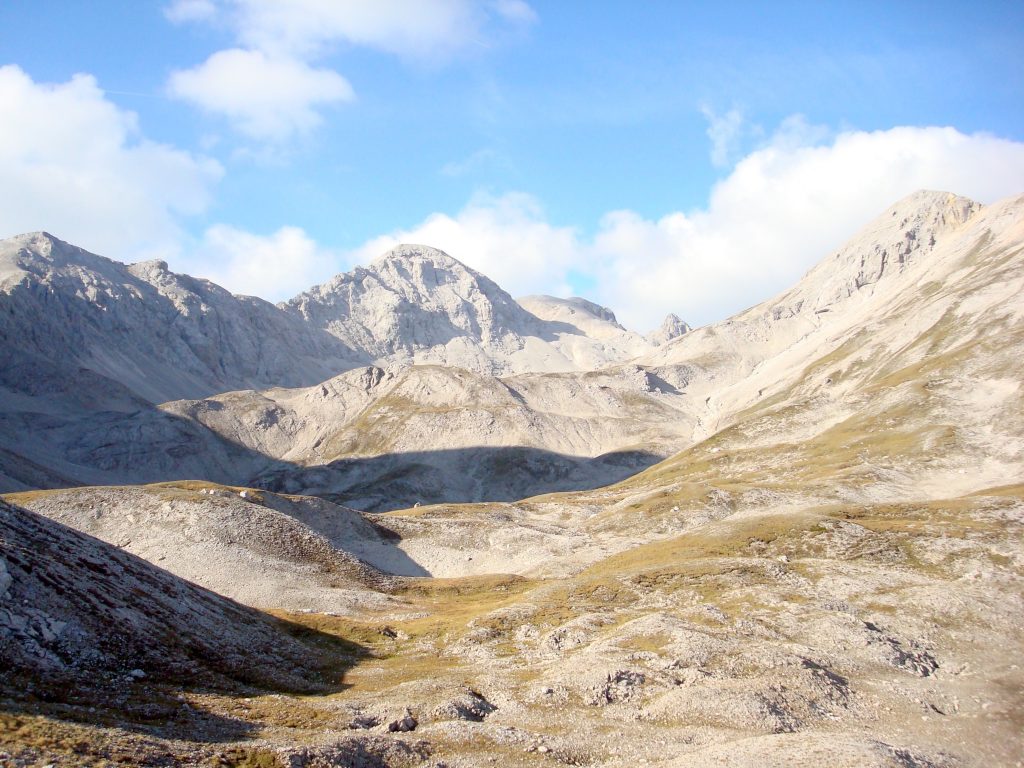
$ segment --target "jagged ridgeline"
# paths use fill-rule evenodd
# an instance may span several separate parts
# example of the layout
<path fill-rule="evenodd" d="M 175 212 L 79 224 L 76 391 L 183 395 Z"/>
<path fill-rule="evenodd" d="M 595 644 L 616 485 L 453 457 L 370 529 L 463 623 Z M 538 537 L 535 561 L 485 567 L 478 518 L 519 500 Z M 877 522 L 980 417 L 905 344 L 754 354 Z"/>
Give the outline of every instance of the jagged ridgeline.
<path fill-rule="evenodd" d="M 406 245 L 277 306 L 169 271 L 161 261 L 124 266 L 39 233 L 0 243 L 0 507 L 0 758 L 30 764 L 199 764 L 289 766 L 657 766 L 764 765 L 907 766 L 1014 765 L 1022 753 L 1024 598 L 1024 196 L 984 206 L 949 193 L 918 192 L 895 204 L 781 294 L 719 323 L 694 330 L 674 314 L 647 337 L 624 329 L 611 311 L 581 298 L 513 297 L 435 248 Z"/>
<path fill-rule="evenodd" d="M 0 491 L 82 484 L 116 484 L 194 478 L 328 496 L 371 509 L 402 507 L 421 501 L 513 500 L 535 492 L 585 487 L 623 477 L 666 456 L 680 435 L 679 393 L 655 372 L 622 363 L 656 346 L 622 327 L 610 311 L 581 299 L 530 298 L 521 305 L 491 281 L 434 248 L 400 245 L 366 268 L 357 268 L 280 305 L 232 294 L 207 281 L 170 273 L 162 261 L 125 265 L 82 251 L 44 233 L 13 238 L 0 245 L 2 369 L 0 404 L 12 418 L 3 422 Z M 684 332 L 687 326 L 669 322 L 658 339 Z"/>

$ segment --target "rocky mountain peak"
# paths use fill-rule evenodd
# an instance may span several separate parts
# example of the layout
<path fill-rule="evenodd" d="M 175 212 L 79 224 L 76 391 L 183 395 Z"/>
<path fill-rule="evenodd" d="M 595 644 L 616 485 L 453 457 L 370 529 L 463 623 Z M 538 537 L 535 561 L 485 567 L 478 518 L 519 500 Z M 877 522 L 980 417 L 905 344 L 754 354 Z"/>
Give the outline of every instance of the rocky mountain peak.
<path fill-rule="evenodd" d="M 365 268 L 360 267 L 301 294 L 281 307 L 300 316 L 376 359 L 395 354 L 408 357 L 418 352 L 453 345 L 475 347 L 481 344 L 497 344 L 511 349 L 520 347 L 519 336 L 530 332 L 536 320 L 494 282 L 438 249 L 423 245 L 403 244 L 388 251 Z M 478 367 L 468 359 L 454 361 L 473 367 Z M 471 358 L 481 357 L 473 351 Z"/>
<path fill-rule="evenodd" d="M 928 257 L 942 239 L 957 229 L 980 210 L 982 205 L 972 200 L 946 192 L 920 190 L 900 200 L 863 229 L 840 249 L 811 270 L 798 287 L 816 295 L 808 295 L 806 303 L 819 312 L 860 292 L 872 293 L 879 282 L 889 280 Z"/>
<path fill-rule="evenodd" d="M 673 313 L 669 313 L 665 318 L 659 328 L 648 334 L 646 338 L 652 344 L 656 346 L 662 345 L 691 331 L 691 326 Z"/>
<path fill-rule="evenodd" d="M 466 266 L 440 249 L 428 245 L 404 243 L 395 246 L 371 261 L 371 268 L 384 263 L 400 261 L 429 263 L 446 268 L 469 270 Z"/>
<path fill-rule="evenodd" d="M 16 270 L 30 271 L 36 274 L 71 265 L 87 265 L 92 266 L 99 262 L 109 263 L 109 261 L 70 244 L 44 231 L 37 231 L 18 235 L 0 242 L 0 268 L 4 273 Z"/>

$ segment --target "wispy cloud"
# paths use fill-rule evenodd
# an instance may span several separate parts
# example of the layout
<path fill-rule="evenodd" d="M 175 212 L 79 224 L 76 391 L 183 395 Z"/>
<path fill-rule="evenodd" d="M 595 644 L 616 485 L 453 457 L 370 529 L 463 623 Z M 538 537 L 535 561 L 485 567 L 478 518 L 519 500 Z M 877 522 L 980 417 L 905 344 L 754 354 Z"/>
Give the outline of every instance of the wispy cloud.
<path fill-rule="evenodd" d="M 744 120 L 742 112 L 737 108 L 733 108 L 723 114 L 718 113 L 708 105 L 702 105 L 700 110 L 709 123 L 706 132 L 711 142 L 710 157 L 713 164 L 719 167 L 727 166 L 734 159 L 740 147 L 740 143 L 744 133 Z"/>

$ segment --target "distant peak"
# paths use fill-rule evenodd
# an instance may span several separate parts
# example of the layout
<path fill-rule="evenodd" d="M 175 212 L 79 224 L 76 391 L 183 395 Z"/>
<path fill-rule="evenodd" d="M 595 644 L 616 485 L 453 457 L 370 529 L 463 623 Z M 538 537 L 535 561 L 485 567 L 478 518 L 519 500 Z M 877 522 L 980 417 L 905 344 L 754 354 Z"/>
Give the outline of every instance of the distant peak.
<path fill-rule="evenodd" d="M 554 319 L 555 313 L 560 309 L 567 311 L 570 315 L 580 313 L 612 324 L 621 328 L 613 311 L 592 301 L 579 297 L 562 298 L 546 295 L 527 295 L 516 301 L 538 316 L 547 319 Z"/>
<path fill-rule="evenodd" d="M 955 218 L 961 222 L 965 220 L 983 207 L 981 204 L 969 198 L 946 191 L 920 189 L 901 199 L 888 209 L 887 214 L 894 217 L 900 214 L 908 215 L 934 209 L 952 212 Z"/>
<path fill-rule="evenodd" d="M 571 297 L 566 301 L 570 304 L 598 318 L 619 326 L 619 324 L 613 311 L 603 306 L 596 303 L 580 297 Z"/>
<path fill-rule="evenodd" d="M 441 250 L 428 245 L 416 244 L 399 244 L 375 259 L 371 264 L 377 264 L 394 261 L 429 261 L 435 264 L 449 266 L 456 265 L 462 267 L 466 266 Z"/>
<path fill-rule="evenodd" d="M 51 246 L 55 245 L 62 246 L 68 246 L 70 245 L 66 242 L 45 231 L 35 231 L 21 234 L 15 236 L 9 239 L 25 246 L 37 246 L 44 245 Z"/>
<path fill-rule="evenodd" d="M 691 326 L 673 313 L 669 313 L 658 328 L 647 336 L 648 341 L 657 346 L 665 344 L 672 340 L 688 333 L 692 330 Z"/>

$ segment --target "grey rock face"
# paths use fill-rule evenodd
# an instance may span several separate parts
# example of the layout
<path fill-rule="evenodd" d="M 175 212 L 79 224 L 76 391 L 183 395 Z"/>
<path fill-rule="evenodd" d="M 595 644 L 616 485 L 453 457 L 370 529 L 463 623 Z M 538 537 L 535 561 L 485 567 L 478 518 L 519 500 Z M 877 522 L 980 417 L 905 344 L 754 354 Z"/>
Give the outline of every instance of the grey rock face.
<path fill-rule="evenodd" d="M 208 281 L 168 272 L 165 262 L 151 261 L 128 266 L 90 253 L 44 233 L 31 233 L 0 242 L 0 340 L 5 348 L 58 366 L 58 375 L 73 381 L 80 368 L 118 382 L 140 398 L 153 402 L 256 386 L 312 384 L 352 365 L 360 356 L 331 335 L 316 331 L 261 299 L 234 295 Z M 24 382 L 22 386 L 38 386 L 38 382 Z"/>
<path fill-rule="evenodd" d="M 209 282 L 170 272 L 161 260 L 125 265 L 84 251 L 42 232 L 0 242 L 0 490 L 151 481 L 188 477 L 243 484 L 262 473 L 288 471 L 273 461 L 287 452 L 269 442 L 290 440 L 297 428 L 288 410 L 273 405 L 253 421 L 227 404 L 203 401 L 181 413 L 153 408 L 153 404 L 230 392 L 313 385 L 322 382 L 323 397 L 300 408 L 303 418 L 320 419 L 319 406 L 337 410 L 337 399 L 328 396 L 332 380 L 353 369 L 375 371 L 375 380 L 355 383 L 368 393 L 408 364 L 437 363 L 464 368 L 481 376 L 524 371 L 564 371 L 596 367 L 637 352 L 628 333 L 607 320 L 600 322 L 624 338 L 613 344 L 588 336 L 586 330 L 534 316 L 491 281 L 441 252 L 425 246 L 399 246 L 367 268 L 358 268 L 277 307 L 253 297 L 236 296 Z M 378 359 L 384 368 L 365 367 Z M 216 407 L 226 418 L 207 413 Z"/>
<path fill-rule="evenodd" d="M 0 553 L 7 597 L 0 605 L 0 662 L 7 671 L 0 683 L 6 695 L 33 690 L 47 696 L 65 696 L 77 688 L 108 685 L 127 676 L 161 679 L 234 681 L 309 690 L 319 688 L 317 652 L 289 636 L 272 618 L 182 580 L 127 552 L 19 507 L 0 501 Z"/>
<path fill-rule="evenodd" d="M 536 320 L 491 280 L 465 266 L 439 250 L 425 246 L 403 245 L 391 250 L 367 268 L 356 268 L 302 294 L 282 305 L 286 312 L 301 318 L 314 327 L 325 330 L 376 359 L 395 355 L 407 357 L 417 351 L 443 347 L 456 339 L 464 339 L 472 346 L 488 344 L 500 352 L 517 350 L 523 346 L 522 336 L 538 331 Z"/>
<path fill-rule="evenodd" d="M 659 328 L 647 335 L 647 340 L 651 343 L 657 346 L 662 345 L 691 331 L 691 327 L 674 313 L 670 313 L 664 320 Z"/>

